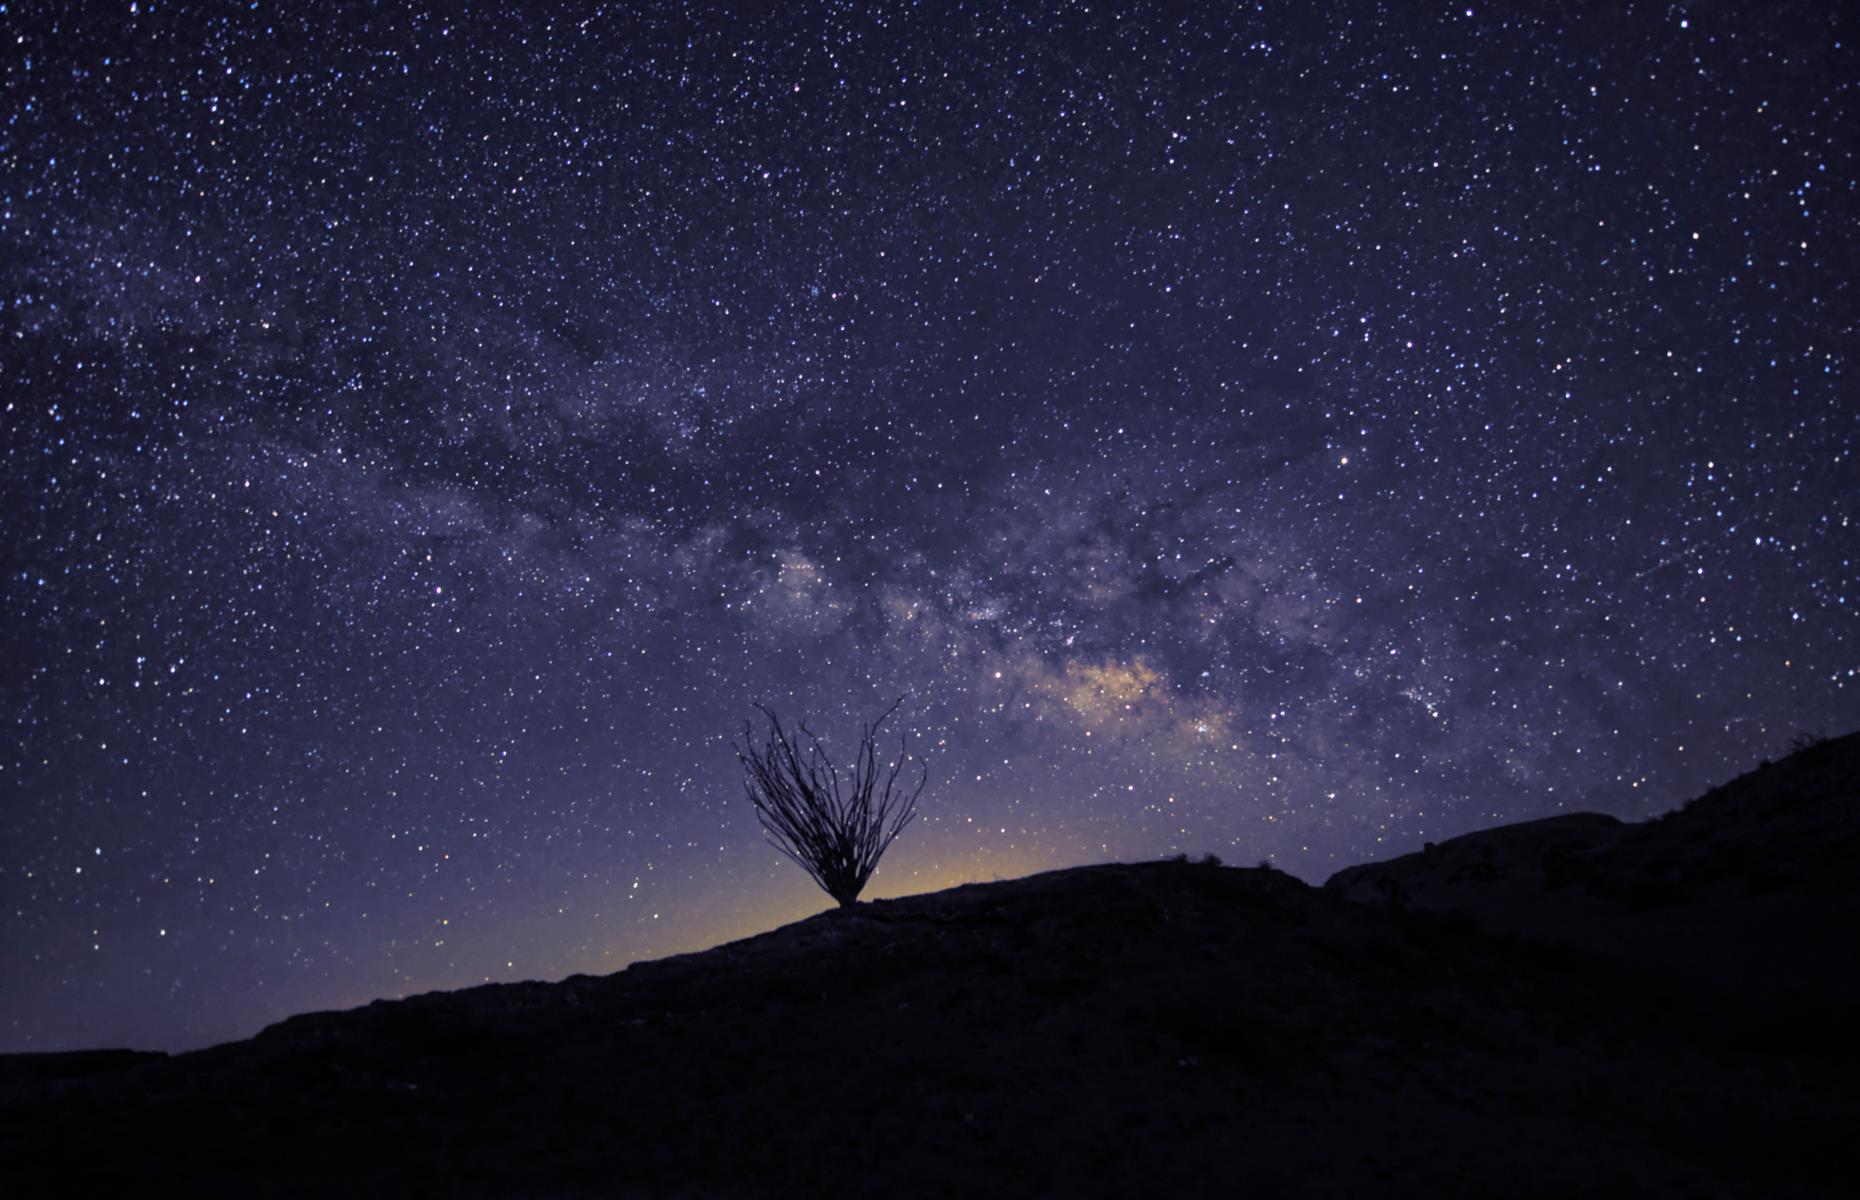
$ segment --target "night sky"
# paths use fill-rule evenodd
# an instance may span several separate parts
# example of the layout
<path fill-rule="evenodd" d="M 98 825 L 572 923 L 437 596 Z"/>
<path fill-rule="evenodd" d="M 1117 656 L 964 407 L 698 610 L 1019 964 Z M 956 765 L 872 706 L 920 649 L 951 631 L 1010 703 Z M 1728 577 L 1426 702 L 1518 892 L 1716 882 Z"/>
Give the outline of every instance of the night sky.
<path fill-rule="evenodd" d="M 895 697 L 931 784 L 866 895 L 885 897 L 1087 862 L 1206 852 L 1307 878 L 1484 826 L 1584 807 L 1640 819 L 1785 751 L 1793 735 L 1860 726 L 1860 400 L 1854 395 L 1860 61 L 1840 5 L 1472 5 L 601 5 L 551 17 L 366 6 L 7 3 L 0 27 L 0 1049 L 185 1048 L 244 1035 L 296 1011 L 482 982 L 596 973 L 774 927 L 831 903 L 761 839 L 731 746 L 759 699 L 812 724 L 838 750 Z"/>

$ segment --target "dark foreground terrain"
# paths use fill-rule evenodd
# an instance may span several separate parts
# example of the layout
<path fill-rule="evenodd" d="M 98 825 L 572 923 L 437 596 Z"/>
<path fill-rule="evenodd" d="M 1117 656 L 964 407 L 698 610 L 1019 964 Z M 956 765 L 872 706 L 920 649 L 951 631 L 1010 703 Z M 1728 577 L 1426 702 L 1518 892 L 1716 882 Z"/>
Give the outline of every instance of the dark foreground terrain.
<path fill-rule="evenodd" d="M 1860 1126 L 1860 906 L 1860 735 L 1806 749 L 1643 826 L 1576 816 L 1486 831 L 1309 887 L 1278 872 L 1186 863 L 1094 866 L 833 912 L 708 952 L 642 964 L 608 977 L 488 987 L 292 1018 L 248 1041 L 169 1058 L 120 1052 L 0 1058 L 0 1190 L 7 1194 L 536 1196 L 1439 1195 L 1853 1196 L 1852 1138 Z"/>

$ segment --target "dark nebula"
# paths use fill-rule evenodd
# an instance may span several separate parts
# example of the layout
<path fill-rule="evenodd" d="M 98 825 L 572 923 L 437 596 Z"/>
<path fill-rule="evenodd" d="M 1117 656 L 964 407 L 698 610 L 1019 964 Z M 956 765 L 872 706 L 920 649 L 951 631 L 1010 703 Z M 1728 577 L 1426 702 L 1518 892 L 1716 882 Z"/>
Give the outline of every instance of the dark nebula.
<path fill-rule="evenodd" d="M 1311 879 L 1492 823 L 1586 808 L 1633 819 L 1663 810 L 1783 749 L 1795 733 L 1860 725 L 1860 411 L 1853 385 L 1860 64 L 1840 5 L 709 5 L 563 6 L 554 16 L 364 5 L 20 4 L 0 13 L 0 1049 L 181 1048 L 246 1034 L 294 1012 L 477 982 L 590 973 L 772 927 L 828 903 L 760 838 L 729 743 L 760 699 L 839 744 L 898 695 L 932 783 L 868 893 L 885 897 L 1063 865 L 1206 851 Z"/>

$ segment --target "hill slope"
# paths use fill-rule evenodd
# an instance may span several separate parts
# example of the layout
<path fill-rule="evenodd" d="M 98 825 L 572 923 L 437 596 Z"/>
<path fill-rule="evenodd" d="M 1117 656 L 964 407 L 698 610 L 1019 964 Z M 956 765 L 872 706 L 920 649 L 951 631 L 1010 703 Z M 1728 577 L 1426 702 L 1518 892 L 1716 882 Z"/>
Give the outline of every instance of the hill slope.
<path fill-rule="evenodd" d="M 1860 733 L 1804 748 L 1781 763 L 1768 763 L 1661 818 L 1630 825 L 1599 814 L 1577 814 L 1479 831 L 1394 860 L 1348 868 L 1327 880 L 1326 888 L 1359 902 L 1464 915 L 1484 927 L 1584 949 L 1714 993 L 1718 1002 L 1766 1010 L 1793 1005 L 1790 1024 L 1822 1024 L 1836 1015 L 1828 1006 L 1838 997 L 1860 996 L 1860 943 L 1848 932 L 1860 928 Z"/>
<path fill-rule="evenodd" d="M 1860 1125 L 1850 1025 L 1778 1033 L 1810 998 L 1829 1011 L 1855 1012 L 1849 947 L 1854 843 L 1826 833 L 1852 826 L 1857 739 L 1843 739 L 1644 827 L 1570 818 L 1481 834 L 1313 888 L 1276 872 L 1180 863 L 1093 866 L 829 912 L 759 937 L 597 978 L 484 987 L 289 1019 L 248 1041 L 179 1056 L 20 1056 L 0 1062 L 0 1164 L 46 1193 L 129 1188 L 209 1194 L 652 1195 L 1039 1195 L 1400 1193 L 1826 1195 L 1817 1172 Z M 1748 911 L 1787 913 L 1804 958 L 1788 988 L 1740 986 L 1748 938 L 1674 972 L 1646 967 L 1609 939 L 1584 936 L 1590 915 L 1686 911 L 1716 920 Z M 1520 937 L 1532 905 L 1581 900 Z M 1744 998 L 1734 1022 L 1704 997 L 1728 990 Z M 1636 885 L 1650 870 L 1669 890 L 1650 901 Z"/>

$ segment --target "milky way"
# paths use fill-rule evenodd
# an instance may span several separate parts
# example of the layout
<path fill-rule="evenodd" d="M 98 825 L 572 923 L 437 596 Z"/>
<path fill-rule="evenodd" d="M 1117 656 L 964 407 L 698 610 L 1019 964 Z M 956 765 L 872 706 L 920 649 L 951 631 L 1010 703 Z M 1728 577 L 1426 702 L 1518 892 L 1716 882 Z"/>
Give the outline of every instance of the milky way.
<path fill-rule="evenodd" d="M 932 782 L 867 894 L 890 896 L 1076 863 L 1206 852 L 1319 880 L 1338 867 L 1486 825 L 1583 807 L 1644 818 L 1784 750 L 1795 734 L 1860 725 L 1860 402 L 1854 394 L 1858 62 L 1838 6 L 1469 6 L 796 5 L 588 7 L 550 17 L 350 5 L 41 5 L 0 3 L 0 551 L 0 1049 L 205 1045 L 301 1010 L 481 982 L 590 973 L 772 927 L 829 903 L 760 838 L 731 747 L 758 700 L 808 721 L 837 747 L 894 698 Z"/>

